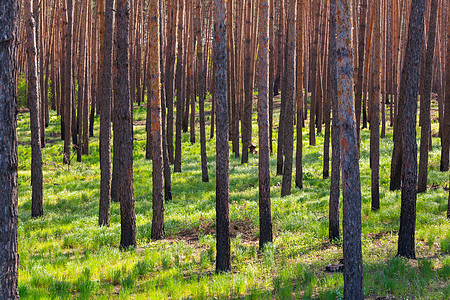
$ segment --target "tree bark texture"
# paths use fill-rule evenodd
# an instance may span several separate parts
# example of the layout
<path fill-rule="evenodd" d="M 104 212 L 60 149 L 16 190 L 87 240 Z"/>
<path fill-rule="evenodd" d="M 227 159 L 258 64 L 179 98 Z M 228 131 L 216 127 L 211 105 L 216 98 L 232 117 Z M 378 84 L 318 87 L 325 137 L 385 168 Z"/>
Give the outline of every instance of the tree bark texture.
<path fill-rule="evenodd" d="M 230 249 L 229 222 L 229 153 L 228 116 L 227 87 L 227 64 L 226 41 L 226 10 L 224 0 L 215 0 L 215 7 L 214 38 L 214 61 L 215 65 L 214 69 L 215 75 L 215 96 L 217 105 L 216 118 L 216 181 L 216 233 L 216 247 L 217 251 L 216 264 L 216 272 L 223 272 L 231 270 Z"/>
<path fill-rule="evenodd" d="M 402 173 L 401 206 L 400 225 L 397 255 L 409 258 L 415 258 L 415 231 L 416 209 L 416 202 L 417 196 L 416 192 L 417 182 L 417 155 L 416 132 L 417 104 L 419 84 L 419 76 L 421 52 L 422 41 L 424 22 L 425 0 L 412 1 L 409 25 L 408 38 L 406 48 L 406 53 L 403 70 L 399 97 L 404 97 L 404 107 L 401 115 L 402 121 Z"/>
<path fill-rule="evenodd" d="M 303 22 L 304 0 L 297 0 L 297 43 L 296 47 L 297 69 L 296 99 L 297 111 L 297 119 L 296 128 L 297 134 L 296 157 L 296 168 L 295 187 L 302 189 L 303 187 L 303 169 L 302 165 L 303 155 L 302 151 L 303 149 L 303 134 L 302 130 L 303 126 Z"/>
<path fill-rule="evenodd" d="M 129 0 L 117 0 L 116 15 L 116 61 L 116 70 L 114 95 L 115 107 L 115 113 L 117 120 L 117 129 L 114 133 L 114 138 L 117 142 L 118 149 L 117 153 L 119 158 L 118 162 L 117 197 L 120 202 L 121 222 L 121 235 L 120 248 L 126 248 L 132 246 L 136 247 L 136 220 L 134 206 L 133 181 L 133 151 L 132 126 L 130 94 L 129 56 L 128 52 L 129 46 Z"/>
<path fill-rule="evenodd" d="M 293 161 L 293 143 L 294 109 L 295 111 L 294 102 L 294 84 L 295 76 L 294 69 L 296 37 L 296 0 L 289 0 L 288 4 L 287 23 L 286 48 L 285 49 L 285 67 L 283 79 L 283 85 L 282 96 L 285 100 L 286 105 L 284 135 L 283 141 L 284 141 L 283 153 L 285 157 L 281 192 L 281 196 L 286 196 L 291 194 L 292 169 Z"/>
<path fill-rule="evenodd" d="M 344 267 L 344 298 L 349 299 L 363 299 L 363 273 L 361 239 L 361 196 L 360 177 L 358 159 L 358 145 L 356 129 L 353 86 L 353 61 L 351 31 L 352 30 L 351 7 L 351 0 L 337 0 L 337 6 L 336 25 L 337 31 L 336 39 L 337 55 L 337 88 L 338 92 L 337 97 L 339 104 L 340 144 L 343 190 L 343 245 Z"/>
<path fill-rule="evenodd" d="M 331 130 L 332 158 L 330 185 L 329 218 L 329 240 L 338 239 L 340 236 L 339 209 L 340 185 L 340 149 L 339 138 L 340 134 L 339 123 L 339 108 L 337 96 L 337 70 L 336 47 L 336 0 L 330 0 L 330 26 L 329 55 L 330 72 L 329 75 L 330 80 L 328 86 L 329 95 L 328 96 L 329 101 L 332 102 L 332 126 Z"/>
<path fill-rule="evenodd" d="M 381 29 L 380 22 L 381 22 L 379 18 L 374 18 L 373 39 L 373 61 L 371 98 L 370 123 L 370 155 L 371 177 L 371 199 L 372 197 L 371 209 L 375 211 L 380 208 L 379 189 L 379 177 L 380 131 L 380 89 L 381 79 L 380 75 L 381 63 L 381 54 L 380 47 L 381 49 L 380 34 Z M 380 16 L 380 9 L 381 1 L 378 0 L 373 3 L 373 9 L 376 16 Z"/>
<path fill-rule="evenodd" d="M 65 40 L 65 78 L 64 95 L 65 99 L 64 114 L 64 128 L 65 132 L 64 137 L 64 155 L 63 160 L 64 164 L 70 165 L 71 155 L 71 148 L 72 126 L 72 106 L 73 84 L 72 74 L 73 70 L 72 52 L 73 46 L 73 0 L 67 0 L 67 24 Z"/>
<path fill-rule="evenodd" d="M 32 150 L 31 171 L 32 199 L 31 217 L 39 217 L 43 215 L 43 183 L 42 160 L 41 145 L 40 130 L 41 126 L 40 124 L 42 120 L 40 116 L 40 100 L 41 96 L 39 88 L 38 67 L 36 41 L 36 28 L 35 19 L 33 13 L 34 4 L 31 0 L 26 0 L 24 4 L 27 26 L 27 44 L 28 78 L 28 101 L 30 112 L 31 146 Z"/>
<path fill-rule="evenodd" d="M 259 27 L 258 40 L 259 48 L 257 61 L 258 73 L 258 118 L 259 140 L 259 212 L 260 234 L 260 240 L 259 245 L 262 250 L 265 244 L 273 241 L 272 232 L 271 210 L 270 195 L 270 157 L 269 134 L 269 117 L 268 106 L 269 88 L 268 84 L 269 80 L 269 37 L 268 33 L 269 9 L 269 5 L 268 0 L 261 0 L 259 3 Z"/>
<path fill-rule="evenodd" d="M 19 18 L 19 1 L 13 0 L 5 0 L 0 2 L 0 90 L 0 185 L 2 189 L 0 197 L 0 298 L 5 299 L 19 299 L 18 284 L 18 266 L 19 262 L 18 251 L 18 231 L 17 227 L 18 217 L 18 147 L 16 130 L 17 128 L 17 102 L 16 85 L 15 81 L 16 77 L 16 63 L 18 24 Z"/>
<path fill-rule="evenodd" d="M 439 0 L 432 0 L 430 8 L 430 16 L 428 28 L 428 39 L 426 53 L 424 73 L 420 76 L 423 76 L 423 92 L 421 96 L 421 119 L 421 129 L 420 152 L 419 172 L 418 177 L 418 192 L 421 193 L 426 191 L 427 187 L 429 148 L 429 143 L 431 128 L 430 112 L 433 68 L 433 64 L 435 48 L 436 29 L 438 5 Z"/>
<path fill-rule="evenodd" d="M 99 214 L 99 226 L 109 226 L 110 218 L 111 186 L 111 141 L 111 109 L 112 87 L 112 66 L 113 34 L 113 16 L 114 0 L 106 0 L 105 19 L 104 55 L 102 82 L 102 96 L 100 104 L 101 115 L 100 116 L 100 132 L 99 136 L 100 154 L 100 166 L 101 172 Z"/>
<path fill-rule="evenodd" d="M 442 146 L 441 151 L 441 155 L 440 170 L 444 172 L 449 170 L 450 136 L 450 66 L 450 21 L 447 24 L 447 41 L 446 62 L 446 66 L 445 70 L 446 74 L 445 85 L 445 98 L 444 111 L 442 131 L 441 142 Z M 447 9 L 447 13 L 449 16 L 450 9 L 450 5 L 448 5 Z"/>
<path fill-rule="evenodd" d="M 149 4 L 150 22 L 150 26 L 148 30 L 150 47 L 149 55 L 150 82 L 149 99 L 151 114 L 152 151 L 153 163 L 153 174 L 152 178 L 153 184 L 152 198 L 153 208 L 153 213 L 151 235 L 151 239 L 164 239 L 165 235 L 164 226 L 164 205 L 163 182 L 163 164 L 162 141 L 161 112 L 160 68 L 160 62 L 159 15 L 159 0 L 150 0 Z"/>

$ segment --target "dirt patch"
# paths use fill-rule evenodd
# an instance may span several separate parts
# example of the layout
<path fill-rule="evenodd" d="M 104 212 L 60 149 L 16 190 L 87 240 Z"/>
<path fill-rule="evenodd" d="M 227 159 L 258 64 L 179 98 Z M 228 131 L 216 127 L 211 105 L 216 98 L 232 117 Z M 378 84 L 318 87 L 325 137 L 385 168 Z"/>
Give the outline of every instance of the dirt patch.
<path fill-rule="evenodd" d="M 146 126 L 146 121 L 134 121 L 133 124 L 135 126 Z"/>
<path fill-rule="evenodd" d="M 187 228 L 182 229 L 173 237 L 190 242 L 194 242 L 198 241 L 200 235 L 216 235 L 215 222 L 205 219 L 201 219 L 199 227 Z M 253 242 L 258 240 L 255 234 L 256 233 L 251 219 L 247 217 L 243 219 L 234 220 L 230 221 L 230 237 L 233 238 L 240 234 L 243 241 L 249 242 Z"/>
<path fill-rule="evenodd" d="M 29 109 L 27 108 L 19 108 L 18 111 L 19 114 L 29 113 Z"/>
<path fill-rule="evenodd" d="M 386 231 L 382 231 L 384 232 L 375 233 L 371 233 L 367 235 L 367 237 L 373 240 L 379 240 L 384 237 L 390 235 L 394 235 L 398 234 L 398 231 L 392 231 L 388 232 Z"/>

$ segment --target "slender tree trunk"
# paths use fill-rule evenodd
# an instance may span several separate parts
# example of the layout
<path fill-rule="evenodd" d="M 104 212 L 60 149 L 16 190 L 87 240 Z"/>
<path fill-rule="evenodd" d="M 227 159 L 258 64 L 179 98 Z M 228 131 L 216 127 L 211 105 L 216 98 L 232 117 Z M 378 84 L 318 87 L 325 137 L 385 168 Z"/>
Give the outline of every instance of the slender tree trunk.
<path fill-rule="evenodd" d="M 228 113 L 227 90 L 227 64 L 226 41 L 226 10 L 224 0 L 215 0 L 215 7 L 214 37 L 215 89 L 215 95 L 217 103 L 217 127 L 216 150 L 216 231 L 216 247 L 217 251 L 216 264 L 216 272 L 222 272 L 231 270 L 230 249 L 229 222 L 229 160 Z"/>
<path fill-rule="evenodd" d="M 175 32 L 177 12 L 177 0 L 169 0 L 168 6 L 169 6 L 168 16 L 167 37 L 166 60 L 165 82 L 167 114 L 167 126 L 166 130 L 167 150 L 170 164 L 174 162 L 174 155 L 173 132 L 173 117 L 174 88 L 174 76 L 175 54 Z"/>
<path fill-rule="evenodd" d="M 131 107 L 129 86 L 130 82 L 129 68 L 129 56 L 128 52 L 129 46 L 129 0 L 117 0 L 116 15 L 116 39 L 115 43 L 116 47 L 116 70 L 114 95 L 115 107 L 115 116 L 117 123 L 117 129 L 114 133 L 114 140 L 117 140 L 118 152 L 118 171 L 117 196 L 120 201 L 121 223 L 121 236 L 120 247 L 125 248 L 132 246 L 136 246 L 136 220 L 134 206 L 133 181 L 133 149 Z"/>
<path fill-rule="evenodd" d="M 275 65 L 275 55 L 274 50 L 275 52 L 274 37 L 275 36 L 274 29 L 274 21 L 275 9 L 274 0 L 270 0 L 269 7 L 269 88 L 269 137 L 270 153 L 273 153 L 273 105 L 274 95 L 273 91 L 274 87 Z"/>
<path fill-rule="evenodd" d="M 0 237 L 0 280 L 0 296 L 5 299 L 19 299 L 18 282 L 19 257 L 18 254 L 18 229 L 17 225 L 18 219 L 18 152 L 17 135 L 16 131 L 17 125 L 17 121 L 16 117 L 17 111 L 16 74 L 16 60 L 19 18 L 19 1 L 13 0 L 5 0 L 0 2 L 0 30 L 1 34 L 0 41 L 0 87 L 0 133 L 0 185 L 2 189 L 0 196 Z"/>
<path fill-rule="evenodd" d="M 259 139 L 259 205 L 260 243 L 260 249 L 262 249 L 266 243 L 273 241 L 272 232 L 270 193 L 270 157 L 269 134 L 269 124 L 268 103 L 269 89 L 268 85 L 269 77 L 269 35 L 268 31 L 269 11 L 269 5 L 268 0 L 261 0 L 259 3 L 259 31 L 258 36 L 259 48 L 257 64 L 258 68 L 258 117 Z"/>
<path fill-rule="evenodd" d="M 206 81 L 206 67 L 203 63 L 204 59 L 203 58 L 204 45 L 201 32 L 201 24 L 198 24 L 199 28 L 198 32 L 196 33 L 197 37 L 196 39 L 197 43 L 197 54 L 198 74 L 197 79 L 198 77 L 199 97 L 199 110 L 200 132 L 201 156 L 202 178 L 202 182 L 209 182 L 208 168 L 207 163 L 206 133 L 204 105 L 206 96 L 206 87 L 205 89 Z M 201 16 L 200 0 L 197 0 L 197 14 Z"/>
<path fill-rule="evenodd" d="M 431 137 L 430 134 L 431 126 L 430 113 L 432 82 L 433 66 L 435 47 L 436 29 L 438 5 L 439 0 L 432 0 L 430 8 L 430 16 L 428 28 L 428 41 L 427 45 L 425 67 L 423 77 L 423 93 L 421 96 L 421 117 L 423 118 L 421 128 L 420 154 L 420 158 L 418 180 L 418 192 L 421 193 L 426 191 L 427 187 L 428 163 L 428 145 Z"/>
<path fill-rule="evenodd" d="M 316 146 L 315 128 L 317 111 L 316 112 L 318 98 L 316 85 L 318 84 L 317 75 L 318 70 L 317 66 L 318 38 L 319 40 L 320 8 L 320 1 L 316 1 L 315 3 L 311 3 L 314 7 L 313 13 L 312 17 L 314 17 L 314 33 L 312 49 L 310 54 L 311 68 L 311 86 L 312 90 L 310 106 L 310 112 L 309 135 L 309 139 L 310 145 Z"/>
<path fill-rule="evenodd" d="M 302 133 L 303 123 L 303 22 L 304 0 L 297 0 L 297 43 L 296 47 L 297 67 L 296 103 L 297 105 L 297 121 L 296 125 L 297 135 L 296 158 L 296 170 L 295 187 L 302 189 L 303 187 L 302 153 L 303 143 L 303 137 Z"/>
<path fill-rule="evenodd" d="M 111 116 L 112 80 L 112 66 L 113 34 L 113 16 L 114 0 L 106 0 L 105 18 L 104 55 L 102 80 L 101 93 L 102 96 L 100 106 L 101 113 L 100 118 L 100 133 L 99 137 L 100 147 L 100 155 L 101 181 L 99 211 L 99 226 L 109 226 L 110 216 L 111 188 L 110 184 L 111 182 L 111 146 L 110 142 L 111 134 Z"/>
<path fill-rule="evenodd" d="M 174 171 L 176 173 L 181 173 L 181 152 L 182 134 L 183 100 L 182 92 L 183 64 L 183 41 L 182 41 L 184 21 L 184 9 L 185 5 L 184 0 L 179 0 L 178 17 L 178 39 L 177 43 L 178 47 L 177 57 L 176 76 L 175 81 L 177 97 L 176 98 L 176 135 L 175 148 Z"/>
<path fill-rule="evenodd" d="M 152 198 L 153 204 L 153 211 L 151 239 L 164 239 L 165 235 L 164 228 L 164 206 L 163 183 L 163 164 L 162 141 L 161 115 L 160 78 L 160 44 L 159 23 L 160 17 L 159 0 L 150 0 L 149 4 L 150 22 L 148 32 L 148 37 L 150 44 L 150 57 L 149 62 L 150 74 L 149 107 L 151 111 L 152 150 L 153 164 L 153 174 L 152 178 L 153 184 Z"/>
<path fill-rule="evenodd" d="M 291 194 L 292 167 L 293 163 L 293 148 L 294 104 L 293 97 L 294 99 L 294 82 L 295 78 L 294 67 L 295 55 L 296 33 L 296 0 L 289 0 L 288 5 L 287 22 L 287 26 L 285 60 L 285 67 L 283 79 L 283 84 L 282 97 L 285 98 L 286 106 L 285 120 L 284 137 L 284 145 L 283 150 L 285 157 L 282 183 L 281 196 L 286 196 Z"/>
<path fill-rule="evenodd" d="M 381 30 L 380 23 L 380 19 L 375 18 L 373 32 L 373 62 L 372 77 L 371 102 L 372 102 L 370 114 L 370 137 L 371 175 L 371 191 L 372 203 L 371 207 L 374 211 L 379 210 L 380 206 L 379 191 L 379 160 L 380 126 L 380 86 L 381 52 L 380 48 L 381 48 L 380 34 Z M 381 0 L 377 0 L 373 5 L 374 15 L 379 16 L 380 14 Z"/>
<path fill-rule="evenodd" d="M 358 143 L 359 145 L 360 137 L 361 111 L 361 106 L 363 94 L 363 79 L 364 63 L 365 41 L 366 25 L 367 5 L 367 1 L 362 0 L 364 1 L 360 1 L 359 12 L 359 21 L 358 44 L 358 55 L 357 76 L 355 90 L 355 108 L 357 133 Z"/>
<path fill-rule="evenodd" d="M 336 0 L 330 0 L 330 20 L 329 59 L 330 68 L 328 90 L 329 91 L 328 98 L 332 105 L 332 126 L 331 130 L 332 158 L 329 208 L 329 240 L 339 239 L 340 235 L 339 212 L 340 182 L 340 149 L 339 138 L 340 134 L 339 121 L 339 108 L 337 96 L 337 80 L 336 35 Z"/>
<path fill-rule="evenodd" d="M 70 165 L 71 155 L 72 119 L 72 112 L 73 80 L 72 76 L 73 68 L 72 59 L 73 37 L 73 0 L 67 0 L 67 24 L 65 40 L 66 53 L 65 60 L 65 77 L 66 81 L 65 86 L 65 103 L 64 120 L 65 133 L 64 144 L 64 155 L 63 160 L 64 164 Z"/>
<path fill-rule="evenodd" d="M 164 200 L 172 200 L 171 179 L 171 172 L 169 159 L 167 146 L 166 133 L 166 99 L 165 101 L 166 89 L 167 88 L 165 80 L 168 77 L 161 76 L 161 111 L 162 133 L 162 143 L 163 159 L 164 191 Z M 164 59 L 162 55 L 160 55 L 160 73 L 163 74 L 163 70 L 165 70 Z M 161 29 L 160 34 L 160 43 L 159 45 L 161 54 L 163 47 L 163 32 Z M 161 13 L 160 15 L 160 24 L 163 24 Z M 160 7 L 162 7 L 162 1 L 164 0 L 160 0 Z M 173 81 L 170 82 L 173 84 Z"/>
<path fill-rule="evenodd" d="M 26 0 L 24 4 L 25 11 L 27 37 L 28 87 L 28 98 L 30 113 L 31 145 L 32 149 L 31 174 L 32 196 L 32 209 L 31 213 L 32 217 L 39 217 L 43 215 L 43 183 L 42 160 L 40 130 L 40 124 L 42 120 L 40 117 L 40 97 L 38 71 L 36 40 L 36 26 L 33 14 L 34 3 L 30 0 Z"/>
<path fill-rule="evenodd" d="M 279 23 L 278 44 L 277 48 L 278 52 L 278 59 L 277 72 L 274 85 L 274 94 L 278 96 L 278 90 L 280 82 L 281 75 L 283 67 L 283 56 L 282 52 L 283 38 L 283 26 L 284 4 L 284 0 L 280 0 L 280 12 Z M 284 140 L 283 142 L 284 134 L 284 130 L 285 108 L 285 103 L 282 99 L 281 104 L 279 119 L 277 151 L 277 175 L 283 175 L 284 150 L 283 152 Z"/>
<path fill-rule="evenodd" d="M 397 255 L 409 258 L 415 258 L 415 237 L 416 203 L 417 196 L 416 192 L 417 182 L 417 155 L 416 132 L 417 105 L 419 82 L 419 75 L 422 40 L 424 23 L 425 0 L 412 1 L 409 25 L 408 39 L 406 47 L 406 53 L 400 86 L 400 98 L 404 98 L 404 101 L 400 100 L 399 104 L 404 103 L 403 111 L 400 116 L 403 120 L 402 125 L 402 180 L 403 184 L 401 190 L 401 206 L 400 225 Z"/>
<path fill-rule="evenodd" d="M 253 108 L 253 100 L 252 85 L 253 83 L 251 73 L 252 63 L 251 65 L 252 57 L 251 58 L 252 52 L 251 48 L 252 42 L 251 32 L 252 2 L 248 0 L 246 11 L 245 42 L 245 59 L 244 74 L 245 96 L 243 117 L 242 126 L 242 155 L 241 164 L 248 163 L 248 149 L 250 145 L 251 141 L 252 122 Z"/>
<path fill-rule="evenodd" d="M 449 170 L 449 162 L 450 140 L 450 21 L 447 24 L 447 45 L 446 62 L 446 66 L 445 93 L 445 97 L 444 110 L 442 132 L 441 141 L 442 141 L 440 169 L 443 173 Z M 450 15 L 450 5 L 448 4 L 447 10 L 447 14 Z"/>
<path fill-rule="evenodd" d="M 339 104 L 340 135 L 341 149 L 340 147 L 342 170 L 343 192 L 343 245 L 344 267 L 344 298 L 349 299 L 363 299 L 363 273 L 361 239 L 361 196 L 360 177 L 358 159 L 358 146 L 355 117 L 353 85 L 353 65 L 351 31 L 352 26 L 351 17 L 351 0 L 337 0 L 337 6 L 336 23 L 339 30 L 336 37 L 337 59 L 337 97 Z"/>

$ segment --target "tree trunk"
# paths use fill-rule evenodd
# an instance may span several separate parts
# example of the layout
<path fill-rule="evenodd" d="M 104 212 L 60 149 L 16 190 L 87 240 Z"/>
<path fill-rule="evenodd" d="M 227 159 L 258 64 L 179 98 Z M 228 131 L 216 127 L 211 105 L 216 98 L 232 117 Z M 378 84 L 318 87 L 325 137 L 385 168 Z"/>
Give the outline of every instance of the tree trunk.
<path fill-rule="evenodd" d="M 42 161 L 40 131 L 41 127 L 40 124 L 42 120 L 40 117 L 40 97 L 38 71 L 36 40 L 36 28 L 35 19 L 33 15 L 33 11 L 34 5 L 32 1 L 27 0 L 24 4 L 27 27 L 27 35 L 28 87 L 28 98 L 30 113 L 31 145 L 32 149 L 31 174 L 32 196 L 32 209 L 31 213 L 32 217 L 39 217 L 43 215 L 43 184 Z"/>
<path fill-rule="evenodd" d="M 201 32 L 201 24 L 198 24 L 199 29 L 196 35 L 197 47 L 197 51 L 198 77 L 197 75 L 198 81 L 199 92 L 198 90 L 199 98 L 199 110 L 200 132 L 201 156 L 202 182 L 209 182 L 208 168 L 207 163 L 206 133 L 205 123 L 205 119 L 204 104 L 206 96 L 206 87 L 205 89 L 206 81 L 206 67 L 203 63 L 204 61 L 203 57 L 203 53 L 204 45 Z M 197 15 L 201 15 L 200 0 L 197 0 Z"/>
<path fill-rule="evenodd" d="M 258 68 L 258 118 L 259 140 L 259 201 L 260 249 L 263 249 L 265 244 L 273 241 L 272 231 L 270 192 L 270 157 L 269 134 L 269 125 L 268 102 L 269 90 L 268 86 L 269 76 L 269 37 L 268 33 L 269 9 L 269 5 L 268 0 L 261 0 L 259 3 L 259 28 L 258 37 L 259 47 L 257 64 Z"/>
<path fill-rule="evenodd" d="M 281 196 L 286 196 L 291 194 L 292 167 L 293 163 L 293 142 L 294 102 L 293 100 L 294 96 L 294 83 L 295 77 L 294 69 L 296 37 L 296 0 L 289 0 L 288 5 L 287 22 L 287 26 L 285 58 L 285 67 L 283 79 L 283 84 L 282 97 L 285 98 L 286 108 L 285 115 L 284 142 L 283 150 L 285 157 L 281 192 Z"/>
<path fill-rule="evenodd" d="M 153 204 L 153 213 L 151 235 L 151 239 L 164 239 L 165 235 L 164 226 L 164 206 L 163 183 L 163 164 L 162 141 L 161 116 L 160 77 L 160 58 L 159 21 L 160 17 L 159 0 L 150 0 L 149 4 L 150 22 L 150 26 L 148 29 L 148 37 L 150 45 L 150 57 L 148 66 L 150 69 L 150 86 L 148 103 L 150 103 L 149 108 L 151 112 L 152 151 L 153 163 L 153 174 L 152 178 L 153 184 L 152 198 Z"/>
<path fill-rule="evenodd" d="M 371 98 L 370 123 L 370 154 L 371 176 L 371 194 L 372 202 L 371 207 L 373 211 L 379 210 L 380 206 L 379 191 L 379 166 L 380 120 L 380 86 L 381 52 L 380 48 L 381 44 L 380 39 L 380 34 L 381 30 L 380 23 L 380 19 L 376 18 L 374 19 L 373 38 L 373 57 Z M 380 16 L 380 0 L 374 2 L 372 8 L 376 16 Z"/>
<path fill-rule="evenodd" d="M 446 65 L 446 69 L 445 92 L 445 98 L 444 111 L 442 131 L 441 142 L 442 145 L 441 152 L 440 171 L 445 172 L 449 170 L 449 162 L 450 140 L 450 66 L 450 21 L 447 24 L 447 42 Z M 450 5 L 448 5 L 447 10 L 448 15 L 450 12 Z"/>
<path fill-rule="evenodd" d="M 360 177 L 358 159 L 358 146 L 355 117 L 354 104 L 353 81 L 353 65 L 351 31 L 352 30 L 351 13 L 351 0 L 337 0 L 337 6 L 336 23 L 339 30 L 336 37 L 337 49 L 337 83 L 339 108 L 341 155 L 343 190 L 343 245 L 344 267 L 344 298 L 349 299 L 363 299 L 363 273 L 361 239 L 361 196 Z"/>
<path fill-rule="evenodd" d="M 328 98 L 332 105 L 332 126 L 331 130 L 332 158 L 330 191 L 329 212 L 329 240 L 339 239 L 340 235 L 339 212 L 340 182 L 340 149 L 339 138 L 340 134 L 339 121 L 339 108 L 337 96 L 337 80 L 336 35 L 336 0 L 330 0 L 330 23 L 329 56 L 329 62 L 330 68 L 328 88 Z"/>
<path fill-rule="evenodd" d="M 361 111 L 361 105 L 363 94 L 363 79 L 364 63 L 365 41 L 366 25 L 367 5 L 367 1 L 361 1 L 359 9 L 359 22 L 358 45 L 358 55 L 357 76 L 355 90 L 355 108 L 357 133 L 358 143 L 359 145 L 360 137 Z"/>
<path fill-rule="evenodd" d="M 113 34 L 113 18 L 114 0 L 106 0 L 105 19 L 104 54 L 102 81 L 101 94 L 102 95 L 100 108 L 101 112 L 100 119 L 100 133 L 99 137 L 100 149 L 100 159 L 101 179 L 99 211 L 99 226 L 109 226 L 110 216 L 111 188 L 110 184 L 111 182 L 111 146 L 110 142 L 111 134 L 111 109 L 112 87 L 111 81 L 112 79 L 112 66 Z"/>
<path fill-rule="evenodd" d="M 241 164 L 248 163 L 248 149 L 250 145 L 251 141 L 252 122 L 253 108 L 253 100 L 252 85 L 253 83 L 251 74 L 252 64 L 251 65 L 252 59 L 252 46 L 251 34 L 252 6 L 252 1 L 247 1 L 246 15 L 245 38 L 245 56 L 244 63 L 245 61 L 244 72 L 245 98 L 244 105 L 242 127 L 242 153 Z"/>
<path fill-rule="evenodd" d="M 400 86 L 400 98 L 404 98 L 404 101 L 400 100 L 399 105 L 404 102 L 403 112 L 399 109 L 399 115 L 403 119 L 402 126 L 402 180 L 403 184 L 401 190 L 401 208 L 400 225 L 397 255 L 409 258 L 415 258 L 415 237 L 416 203 L 417 196 L 416 192 L 417 182 L 417 155 L 416 132 L 417 103 L 419 83 L 419 73 L 424 20 L 425 0 L 412 1 L 409 25 L 408 39 L 406 47 L 406 53 Z"/>
<path fill-rule="evenodd" d="M 183 34 L 184 18 L 184 12 L 185 0 L 179 0 L 178 17 L 178 39 L 177 43 L 178 47 L 177 57 L 176 76 L 175 80 L 176 90 L 176 133 L 175 150 L 174 169 L 174 173 L 181 173 L 181 154 L 182 132 L 183 102 L 182 89 L 183 67 L 183 42 L 182 38 Z"/>
<path fill-rule="evenodd" d="M 73 37 L 73 0 L 67 0 L 67 24 L 65 40 L 66 53 L 65 60 L 65 90 L 64 127 L 65 131 L 64 146 L 64 155 L 63 160 L 64 164 L 70 165 L 71 155 L 71 148 L 72 126 L 72 106 L 73 80 L 72 76 L 73 68 L 72 59 Z"/>
<path fill-rule="evenodd" d="M 427 45 L 425 67 L 423 77 L 423 93 L 421 96 L 421 115 L 423 118 L 421 128 L 420 154 L 420 158 L 418 180 L 418 192 L 421 193 L 426 191 L 427 187 L 428 163 L 428 145 L 431 137 L 430 134 L 431 127 L 430 112 L 431 98 L 432 82 L 433 66 L 435 46 L 436 30 L 438 4 L 439 0 L 431 0 L 430 15 L 428 31 L 428 41 Z"/>
<path fill-rule="evenodd" d="M 0 246 L 0 290 L 1 298 L 8 299 L 19 299 L 18 282 L 18 268 L 19 264 L 18 249 L 18 231 L 17 227 L 18 217 L 18 149 L 16 129 L 17 127 L 17 121 L 16 117 L 17 111 L 16 74 L 16 63 L 17 39 L 19 19 L 19 1 L 11 0 L 5 0 L 0 2 L 0 30 L 1 34 L 0 43 L 0 87 L 0 127 L 0 172 L 0 185 L 2 189 L 0 196 Z"/>
<path fill-rule="evenodd" d="M 118 0 L 116 10 L 116 39 L 115 43 L 116 47 L 116 70 L 114 95 L 115 107 L 115 116 L 117 123 L 117 129 L 114 133 L 114 140 L 116 140 L 118 149 L 117 153 L 119 158 L 118 162 L 117 197 L 120 201 L 121 223 L 121 236 L 120 247 L 125 248 L 132 246 L 136 246 L 136 220 L 134 206 L 133 183 L 133 149 L 131 107 L 129 88 L 130 83 L 129 72 L 129 56 L 128 52 L 129 46 L 129 0 Z"/>
<path fill-rule="evenodd" d="M 273 94 L 274 84 L 275 60 L 275 56 L 274 49 L 275 51 L 274 38 L 274 18 L 275 13 L 274 0 L 270 0 L 269 11 L 269 88 L 268 86 L 269 92 L 269 137 L 270 153 L 273 153 L 273 106 L 274 92 Z"/>
<path fill-rule="evenodd" d="M 296 95 L 297 113 L 297 122 L 296 126 L 297 134 L 296 159 L 296 170 L 295 187 L 302 189 L 303 187 L 302 155 L 303 139 L 302 131 L 303 125 L 303 22 L 304 0 L 297 0 L 297 43 L 296 47 L 297 67 L 297 86 L 296 84 L 297 91 Z"/>
<path fill-rule="evenodd" d="M 227 64 L 226 41 L 226 10 L 224 0 L 215 0 L 214 46 L 215 78 L 215 96 L 217 103 L 217 126 L 216 149 L 216 220 L 217 224 L 216 245 L 217 252 L 216 263 L 216 272 L 223 272 L 231 270 L 230 249 L 229 222 L 229 171 L 228 116 L 227 87 Z"/>

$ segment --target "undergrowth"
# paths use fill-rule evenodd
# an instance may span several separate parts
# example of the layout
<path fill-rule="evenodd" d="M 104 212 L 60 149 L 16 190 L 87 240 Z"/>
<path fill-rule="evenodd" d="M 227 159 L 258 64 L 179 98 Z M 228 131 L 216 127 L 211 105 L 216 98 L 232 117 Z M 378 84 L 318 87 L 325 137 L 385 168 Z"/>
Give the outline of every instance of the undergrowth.
<path fill-rule="evenodd" d="M 29 122 L 29 114 L 18 114 L 19 155 L 19 288 L 22 299 L 68 298 L 203 299 L 219 298 L 256 299 L 287 299 L 291 298 L 339 299 L 343 297 L 343 277 L 341 273 L 327 273 L 324 266 L 342 259 L 342 240 L 328 242 L 328 204 L 330 179 L 322 179 L 323 151 L 323 132 L 317 134 L 317 146 L 308 146 L 308 131 L 303 130 L 303 156 L 304 188 L 300 190 L 293 187 L 291 196 L 280 198 L 281 177 L 276 175 L 276 155 L 271 155 L 271 188 L 274 242 L 262 251 L 258 251 L 258 154 L 250 154 L 249 163 L 244 165 L 230 153 L 230 200 L 232 273 L 215 274 L 215 139 L 207 139 L 209 183 L 201 183 L 200 143 L 190 144 L 188 133 L 183 134 L 182 174 L 172 174 L 173 200 L 166 202 L 165 221 L 166 240 L 154 242 L 150 240 L 152 212 L 152 163 L 145 159 L 145 125 L 134 126 L 134 185 L 138 248 L 119 252 L 120 230 L 120 204 L 111 203 L 111 227 L 97 227 L 100 180 L 98 131 L 99 117 L 95 118 L 95 135 L 90 141 L 90 155 L 78 164 L 73 157 L 71 166 L 63 166 L 63 145 L 60 139 L 60 118 L 52 112 L 46 134 L 47 145 L 43 150 L 44 172 L 44 217 L 37 219 L 30 218 L 31 204 L 30 169 L 31 156 Z M 440 140 L 434 137 L 429 163 L 428 193 L 418 194 L 417 207 L 416 244 L 418 260 L 407 260 L 395 257 L 400 210 L 400 191 L 389 191 L 389 172 L 392 147 L 392 129 L 388 127 L 387 136 L 380 142 L 380 193 L 381 209 L 376 212 L 371 211 L 369 152 L 369 130 L 362 130 L 361 158 L 360 162 L 362 198 L 362 241 L 364 264 L 364 289 L 366 298 L 380 297 L 442 299 L 450 297 L 450 225 L 446 215 L 448 192 L 442 188 L 448 187 L 449 173 L 439 172 Z M 145 108 L 135 107 L 134 121 L 145 121 Z M 257 121 L 254 113 L 253 126 L 253 143 L 257 146 Z M 274 130 L 274 149 L 276 149 L 277 134 Z M 279 122 L 276 112 L 274 126 Z M 433 131 L 437 131 L 437 124 L 433 124 Z"/>

